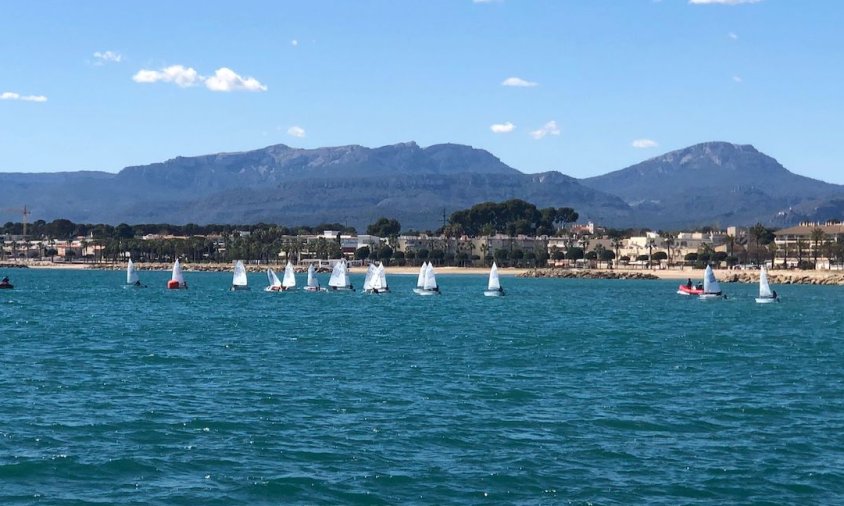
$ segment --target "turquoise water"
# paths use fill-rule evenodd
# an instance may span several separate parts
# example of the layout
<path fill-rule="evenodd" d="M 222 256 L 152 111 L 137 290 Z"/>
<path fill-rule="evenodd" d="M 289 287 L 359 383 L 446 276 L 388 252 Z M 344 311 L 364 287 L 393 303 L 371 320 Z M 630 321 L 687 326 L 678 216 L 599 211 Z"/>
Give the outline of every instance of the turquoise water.
<path fill-rule="evenodd" d="M 278 504 L 282 503 L 421 504 L 608 504 L 841 503 L 844 495 L 844 287 L 778 286 L 783 303 L 764 306 L 754 304 L 755 286 L 726 284 L 727 301 L 704 302 L 674 294 L 678 282 L 502 279 L 508 297 L 483 298 L 484 277 L 439 275 L 442 297 L 413 296 L 414 276 L 390 276 L 393 294 L 229 292 L 230 274 L 186 273 L 190 291 L 164 291 L 169 273 L 141 273 L 147 289 L 123 289 L 124 272 L 8 271 L 17 289 L 0 293 L 0 504 Z M 250 274 L 252 286 L 264 287 L 265 275 Z"/>

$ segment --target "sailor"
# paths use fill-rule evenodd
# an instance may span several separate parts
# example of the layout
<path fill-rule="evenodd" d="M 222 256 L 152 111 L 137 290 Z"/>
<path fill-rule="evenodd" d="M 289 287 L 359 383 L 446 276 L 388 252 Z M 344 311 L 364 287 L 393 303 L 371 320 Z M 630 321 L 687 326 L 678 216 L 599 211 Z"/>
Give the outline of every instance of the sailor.
<path fill-rule="evenodd" d="M 693 284 L 690 278 L 688 278 L 686 286 L 688 289 L 692 289 L 693 285 Z"/>
<path fill-rule="evenodd" d="M 776 291 L 774 289 L 772 292 L 772 296 L 774 299 L 778 299 L 778 296 Z"/>

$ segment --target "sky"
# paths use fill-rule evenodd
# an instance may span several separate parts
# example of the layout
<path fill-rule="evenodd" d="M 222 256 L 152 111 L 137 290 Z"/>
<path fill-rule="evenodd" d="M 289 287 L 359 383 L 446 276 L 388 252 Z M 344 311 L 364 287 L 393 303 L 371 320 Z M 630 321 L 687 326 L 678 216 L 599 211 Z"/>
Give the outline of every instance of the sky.
<path fill-rule="evenodd" d="M 844 2 L 837 0 L 397 0 L 84 1 L 0 0 L 0 172 L 109 171 L 186 156 L 255 149 L 279 143 L 306 148 L 355 144 L 371 147 L 413 141 L 422 146 L 451 142 L 485 149 L 522 172 L 559 171 L 578 178 L 604 174 L 678 148 L 714 140 L 754 145 L 793 172 L 844 185 Z"/>

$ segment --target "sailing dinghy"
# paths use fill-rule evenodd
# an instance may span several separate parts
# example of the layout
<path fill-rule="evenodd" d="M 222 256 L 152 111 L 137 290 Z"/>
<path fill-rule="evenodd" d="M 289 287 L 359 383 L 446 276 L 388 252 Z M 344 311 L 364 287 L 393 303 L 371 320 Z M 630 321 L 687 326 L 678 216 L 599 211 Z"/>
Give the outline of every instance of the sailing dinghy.
<path fill-rule="evenodd" d="M 247 276 L 245 266 L 241 260 L 237 260 L 234 267 L 233 279 L 231 289 L 232 291 L 249 290 Z"/>
<path fill-rule="evenodd" d="M 187 285 L 183 275 L 179 260 L 177 258 L 173 266 L 172 270 L 171 279 L 168 281 L 167 286 L 168 289 L 187 289 Z"/>
<path fill-rule="evenodd" d="M 305 291 L 310 292 L 314 292 L 325 291 L 325 289 L 321 288 L 318 280 L 315 274 L 315 270 L 313 264 L 311 264 L 308 269 L 307 278 L 307 284 L 304 289 Z"/>
<path fill-rule="evenodd" d="M 417 284 L 413 291 L 420 295 L 423 290 L 425 279 L 426 271 L 428 263 L 424 261 L 419 272 L 417 280 Z"/>
<path fill-rule="evenodd" d="M 714 273 L 711 266 L 707 265 L 704 275 L 703 289 L 703 293 L 698 296 L 702 300 L 708 300 L 724 298 L 719 283 L 715 277 Z"/>
<path fill-rule="evenodd" d="M 767 271 L 763 265 L 760 269 L 759 292 L 759 296 L 755 298 L 756 302 L 761 304 L 766 303 L 778 302 L 779 300 L 777 294 L 771 290 L 768 280 Z"/>
<path fill-rule="evenodd" d="M 345 259 L 341 259 L 337 262 L 336 262 L 329 280 L 329 286 L 332 291 L 354 291 L 354 287 L 350 284 Z"/>
<path fill-rule="evenodd" d="M 144 287 L 140 282 L 138 273 L 131 259 L 129 259 L 127 266 L 127 274 L 126 287 Z"/>
<path fill-rule="evenodd" d="M 268 268 L 267 271 L 268 282 L 269 284 L 264 290 L 269 292 L 274 291 L 280 291 L 282 287 L 282 283 L 272 268 Z"/>
<path fill-rule="evenodd" d="M 500 296 L 504 296 L 504 291 L 501 286 L 500 283 L 497 266 L 495 262 L 493 262 L 489 275 L 488 286 L 486 290 L 484 291 L 484 295 L 489 297 Z"/>
<path fill-rule="evenodd" d="M 282 291 L 288 291 L 294 289 L 296 285 L 295 272 L 294 268 L 291 262 L 289 260 L 286 265 L 283 277 L 282 284 Z"/>
<path fill-rule="evenodd" d="M 440 291 L 436 279 L 432 264 L 428 263 L 425 269 L 423 284 L 421 288 L 413 290 L 419 295 L 425 296 L 432 295 L 439 295 Z"/>

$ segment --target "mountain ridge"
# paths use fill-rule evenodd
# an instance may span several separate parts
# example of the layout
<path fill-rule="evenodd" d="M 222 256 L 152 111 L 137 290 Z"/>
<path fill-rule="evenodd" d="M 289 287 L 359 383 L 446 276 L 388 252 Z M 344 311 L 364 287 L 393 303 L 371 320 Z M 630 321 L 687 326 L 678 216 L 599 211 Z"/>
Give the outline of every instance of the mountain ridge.
<path fill-rule="evenodd" d="M 600 176 L 577 179 L 557 171 L 525 174 L 507 165 L 490 152 L 466 145 L 447 143 L 422 147 L 412 141 L 373 148 L 355 145 L 306 149 L 277 144 L 253 150 L 171 158 L 162 162 L 127 167 L 116 173 L 89 171 L 29 174 L 0 172 L 0 184 L 33 210 L 33 219 L 67 218 L 74 221 L 114 223 L 246 223 L 262 221 L 293 225 L 343 221 L 360 228 L 381 216 L 398 217 L 406 228 L 435 228 L 441 224 L 443 210 L 449 213 L 481 202 L 521 198 L 542 207 L 573 207 L 585 218 L 607 226 L 641 226 L 671 228 L 716 224 L 789 223 L 844 211 L 844 187 L 796 175 L 751 145 L 711 141 L 675 150 Z"/>

